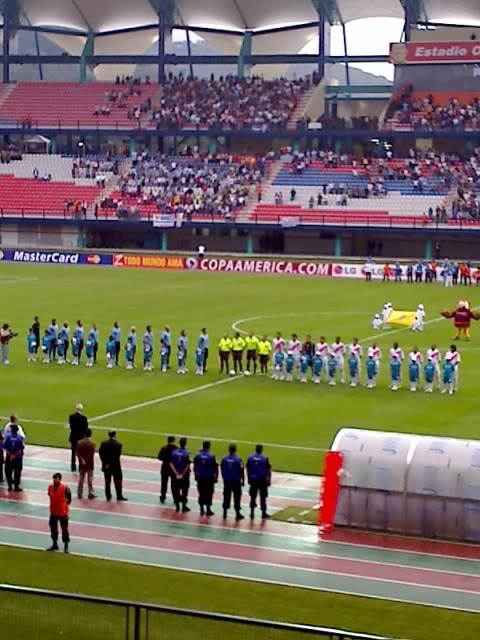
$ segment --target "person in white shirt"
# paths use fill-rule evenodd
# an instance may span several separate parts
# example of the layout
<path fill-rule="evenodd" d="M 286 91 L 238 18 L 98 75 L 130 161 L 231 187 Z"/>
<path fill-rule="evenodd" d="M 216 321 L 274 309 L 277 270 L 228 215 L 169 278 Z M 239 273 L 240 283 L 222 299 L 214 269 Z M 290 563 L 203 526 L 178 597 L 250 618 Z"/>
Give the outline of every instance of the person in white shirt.
<path fill-rule="evenodd" d="M 421 303 L 417 308 L 413 325 L 412 326 L 412 331 L 418 332 L 423 331 L 424 327 L 425 315 L 424 307 Z"/>
<path fill-rule="evenodd" d="M 363 354 L 363 350 L 361 345 L 359 343 L 358 338 L 354 338 L 353 342 L 352 343 L 349 347 L 349 351 L 350 355 L 356 357 L 359 363 L 359 365 Z"/>
<path fill-rule="evenodd" d="M 373 264 L 369 259 L 365 264 L 363 269 L 365 276 L 365 280 L 368 282 L 372 280 Z"/>
<path fill-rule="evenodd" d="M 340 376 L 340 380 L 341 384 L 345 384 L 344 365 L 345 346 L 341 340 L 338 336 L 335 341 L 331 347 L 331 351 L 334 355 L 335 359 L 337 362 L 337 369 Z"/>
<path fill-rule="evenodd" d="M 400 362 L 403 362 L 404 358 L 404 353 L 402 349 L 399 346 L 398 342 L 395 342 L 390 350 L 390 361 L 393 361 L 394 357 L 400 360 Z"/>
<path fill-rule="evenodd" d="M 372 357 L 374 360 L 376 364 L 376 373 L 377 377 L 379 375 L 380 367 L 380 363 L 382 355 L 381 350 L 377 345 L 378 344 L 374 343 L 369 347 L 368 352 L 368 357 Z M 374 387 L 376 385 L 376 381 L 375 383 Z"/>
<path fill-rule="evenodd" d="M 319 342 L 317 343 L 315 351 L 321 357 L 322 361 L 322 373 L 325 377 L 326 381 L 328 377 L 328 360 L 329 348 L 324 336 L 321 336 Z"/>
<path fill-rule="evenodd" d="M 423 356 L 422 355 L 419 351 L 417 346 L 415 346 L 409 355 L 409 363 L 411 362 L 415 362 L 420 365 L 421 364 L 423 360 Z"/>
<path fill-rule="evenodd" d="M 445 360 L 450 361 L 454 368 L 454 374 L 453 391 L 458 391 L 459 377 L 459 365 L 461 361 L 461 357 L 457 350 L 455 345 L 451 345 L 450 350 L 445 354 Z"/>
<path fill-rule="evenodd" d="M 435 344 L 433 344 L 430 349 L 427 350 L 427 360 L 431 361 L 435 369 L 434 381 L 439 387 L 441 380 L 440 364 L 441 358 L 441 353 L 437 348 Z"/>
<path fill-rule="evenodd" d="M 382 324 L 385 329 L 388 325 L 388 321 L 393 310 L 393 307 L 390 302 L 383 305 L 382 314 Z"/>
<path fill-rule="evenodd" d="M 206 248 L 203 244 L 199 244 L 197 249 L 198 257 L 200 260 L 204 259 L 205 255 Z"/>
<path fill-rule="evenodd" d="M 280 332 L 278 332 L 276 336 L 273 340 L 273 345 L 272 343 L 273 348 L 273 352 L 275 353 L 279 351 L 284 351 L 285 345 L 285 341 L 282 336 Z"/>
<path fill-rule="evenodd" d="M 376 331 L 380 331 L 383 327 L 383 322 L 379 314 L 375 314 L 373 319 L 372 322 L 372 328 Z"/>
<path fill-rule="evenodd" d="M 301 343 L 298 339 L 297 334 L 292 334 L 291 340 L 289 342 L 288 347 L 288 351 L 291 351 L 293 357 L 295 361 L 295 365 L 298 369 L 301 353 Z"/>
<path fill-rule="evenodd" d="M 18 427 L 18 435 L 22 437 L 26 441 L 26 435 L 24 430 L 18 422 L 17 416 L 13 415 L 10 416 L 10 420 L 4 428 L 3 433 L 4 439 L 11 435 L 12 431 L 12 426 L 15 425 Z"/>

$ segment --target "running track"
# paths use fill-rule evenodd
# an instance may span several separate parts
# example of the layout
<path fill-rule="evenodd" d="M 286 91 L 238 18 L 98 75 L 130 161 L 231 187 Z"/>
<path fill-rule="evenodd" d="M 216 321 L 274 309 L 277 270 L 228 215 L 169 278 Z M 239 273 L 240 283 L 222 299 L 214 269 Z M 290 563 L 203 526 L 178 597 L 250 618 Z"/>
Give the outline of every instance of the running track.
<path fill-rule="evenodd" d="M 73 499 L 71 511 L 72 552 L 80 555 L 277 584 L 480 612 L 480 547 L 442 542 L 429 542 L 406 538 L 339 531 L 326 541 L 319 541 L 315 527 L 272 521 L 248 520 L 236 524 L 232 513 L 225 522 L 218 514 L 208 521 L 196 512 L 195 489 L 191 490 L 191 514 L 175 514 L 171 504 L 160 505 L 158 499 L 158 463 L 150 459 L 127 457 L 123 462 L 125 494 L 130 498 L 128 503 L 108 503 L 103 499 L 102 478 L 97 478 L 97 501 Z M 61 471 L 75 493 L 75 475 L 69 472 L 67 450 L 29 446 L 23 474 L 24 493 L 8 493 L 4 485 L 0 485 L 0 544 L 44 550 L 49 544 L 46 488 L 54 471 Z M 275 473 L 270 502 L 270 511 L 274 512 L 290 505 L 311 507 L 318 501 L 319 478 Z M 217 491 L 214 510 L 220 514 L 221 486 Z M 248 513 L 247 498 L 244 494 L 244 511 Z"/>

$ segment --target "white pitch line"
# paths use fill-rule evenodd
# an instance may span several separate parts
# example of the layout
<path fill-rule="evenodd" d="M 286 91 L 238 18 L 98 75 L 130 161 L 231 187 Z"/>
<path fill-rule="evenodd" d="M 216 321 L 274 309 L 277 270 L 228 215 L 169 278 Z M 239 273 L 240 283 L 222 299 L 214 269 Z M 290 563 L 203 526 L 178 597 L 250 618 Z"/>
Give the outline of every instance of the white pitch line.
<path fill-rule="evenodd" d="M 120 433 L 128 433 L 145 435 L 166 437 L 172 435 L 172 432 L 168 432 L 152 431 L 110 426 L 106 427 L 93 424 L 93 418 L 90 422 L 90 428 L 108 432 L 114 430 Z M 234 442 L 241 445 L 257 445 L 259 441 L 250 441 L 240 440 L 233 438 L 227 439 L 210 436 L 199 435 L 195 433 L 181 433 L 187 437 L 197 440 L 209 440 L 213 442 L 228 443 Z M 324 452 L 327 450 L 322 448 L 311 447 L 264 442 L 264 447 L 313 452 Z M 40 425 L 56 426 L 68 429 L 68 424 L 62 422 L 41 420 L 24 418 L 20 421 L 26 424 L 30 423 Z M 0 420 L 9 420 L 11 416 L 0 416 Z"/>
<path fill-rule="evenodd" d="M 232 382 L 244 378 L 240 377 L 233 377 L 224 379 L 197 387 L 192 388 L 166 396 L 162 396 L 158 398 L 144 402 L 128 406 L 127 407 L 103 414 L 91 418 L 92 423 L 93 422 L 101 420 L 135 410 L 183 397 L 197 393 L 201 391 Z"/>
<path fill-rule="evenodd" d="M 306 315 L 325 316 L 336 316 L 351 315 L 351 311 L 329 312 L 321 312 L 309 311 L 309 312 L 265 315 L 261 315 L 239 319 L 233 322 L 231 326 L 232 329 L 242 334 L 247 334 L 248 332 L 239 328 L 239 325 L 250 322 L 267 319 L 289 318 L 302 317 Z M 368 315 L 365 313 L 361 314 L 361 312 L 355 315 Z"/>

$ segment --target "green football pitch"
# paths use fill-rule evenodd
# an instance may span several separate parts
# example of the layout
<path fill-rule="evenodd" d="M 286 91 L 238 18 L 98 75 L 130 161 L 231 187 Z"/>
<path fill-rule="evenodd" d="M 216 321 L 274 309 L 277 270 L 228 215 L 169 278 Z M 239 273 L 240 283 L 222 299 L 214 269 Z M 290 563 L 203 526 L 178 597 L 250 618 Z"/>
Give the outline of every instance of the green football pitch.
<path fill-rule="evenodd" d="M 0 416 L 18 414 L 31 442 L 65 447 L 67 440 L 66 421 L 76 402 L 82 402 L 100 441 L 108 428 L 118 428 L 127 453 L 155 456 L 167 433 L 190 436 L 190 449 L 198 447 L 202 438 L 211 437 L 218 456 L 223 453 L 229 441 L 237 441 L 242 456 L 248 454 L 255 442 L 264 442 L 275 469 L 313 474 L 321 472 L 322 450 L 329 447 L 338 429 L 345 426 L 460 437 L 478 437 L 475 419 L 480 410 L 476 365 L 480 354 L 480 327 L 472 326 L 473 341 L 458 343 L 462 359 L 459 392 L 453 396 L 401 390 L 395 394 L 388 389 L 388 350 L 396 339 L 407 354 L 416 343 L 424 352 L 433 342 L 444 352 L 452 342 L 453 326 L 439 315 L 444 308 L 454 308 L 459 298 L 467 296 L 473 308 L 480 304 L 477 288 L 444 289 L 440 284 L 428 285 L 387 284 L 333 279 L 224 274 L 1 264 L 0 275 L 1 322 L 9 322 L 20 335 L 12 342 L 11 365 L 0 367 L 0 383 L 7 392 L 2 394 Z M 295 331 L 302 340 L 308 332 L 316 339 L 323 334 L 331 343 L 338 334 L 347 345 L 357 336 L 366 348 L 375 339 L 383 350 L 382 369 L 377 389 L 278 382 L 265 377 L 220 377 L 216 355 L 218 339 L 226 332 L 232 333 L 232 326 L 271 336 L 280 330 L 286 338 Z M 94 321 L 101 330 L 99 364 L 92 368 L 27 363 L 26 332 L 37 314 L 44 330 L 54 317 L 60 323 L 67 319 L 71 326 L 80 318 L 88 329 Z M 131 325 L 135 325 L 140 338 L 147 324 L 151 324 L 155 333 L 155 371 L 145 374 L 139 358 L 137 370 L 106 369 L 104 346 L 114 320 L 121 324 L 123 342 Z M 402 328 L 372 335 L 371 318 L 389 300 L 396 309 L 413 310 L 419 302 L 425 304 L 427 325 L 421 335 Z M 189 338 L 189 374 L 180 377 L 174 370 L 162 375 L 158 368 L 159 335 L 165 323 L 171 327 L 174 343 L 181 329 L 185 329 Z M 210 336 L 210 359 L 208 373 L 202 377 L 194 375 L 193 351 L 201 328 L 206 326 Z"/>

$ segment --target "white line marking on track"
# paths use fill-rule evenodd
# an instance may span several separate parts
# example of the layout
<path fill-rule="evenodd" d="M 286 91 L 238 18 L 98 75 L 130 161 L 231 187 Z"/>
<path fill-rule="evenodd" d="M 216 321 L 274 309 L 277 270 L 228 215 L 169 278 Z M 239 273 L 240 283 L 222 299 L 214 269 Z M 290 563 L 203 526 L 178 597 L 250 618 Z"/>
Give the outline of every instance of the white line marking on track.
<path fill-rule="evenodd" d="M 171 400 L 183 397 L 197 393 L 201 391 L 216 387 L 225 384 L 230 383 L 243 378 L 239 376 L 225 379 L 192 388 L 166 396 L 162 396 L 158 398 L 129 406 L 91 418 L 92 422 L 101 420 L 125 413 Z"/>
<path fill-rule="evenodd" d="M 90 419 L 90 428 L 108 432 L 115 429 L 117 432 L 166 437 L 172 435 L 172 432 L 149 431 L 110 426 L 106 427 L 93 424 L 94 419 Z M 243 445 L 257 445 L 258 441 L 252 441 L 240 440 L 233 438 L 228 439 L 209 436 L 199 435 L 195 433 L 186 433 L 182 431 L 182 435 L 197 440 L 209 440 L 213 442 L 228 443 L 234 442 Z M 328 449 L 321 448 L 263 442 L 265 447 L 293 450 L 312 452 L 326 452 Z M 63 427 L 65 429 L 69 429 L 68 424 L 62 422 L 22 418 L 22 422 L 26 424 L 30 423 L 33 424 Z M 0 420 L 9 420 L 10 416 L 0 416 Z"/>

